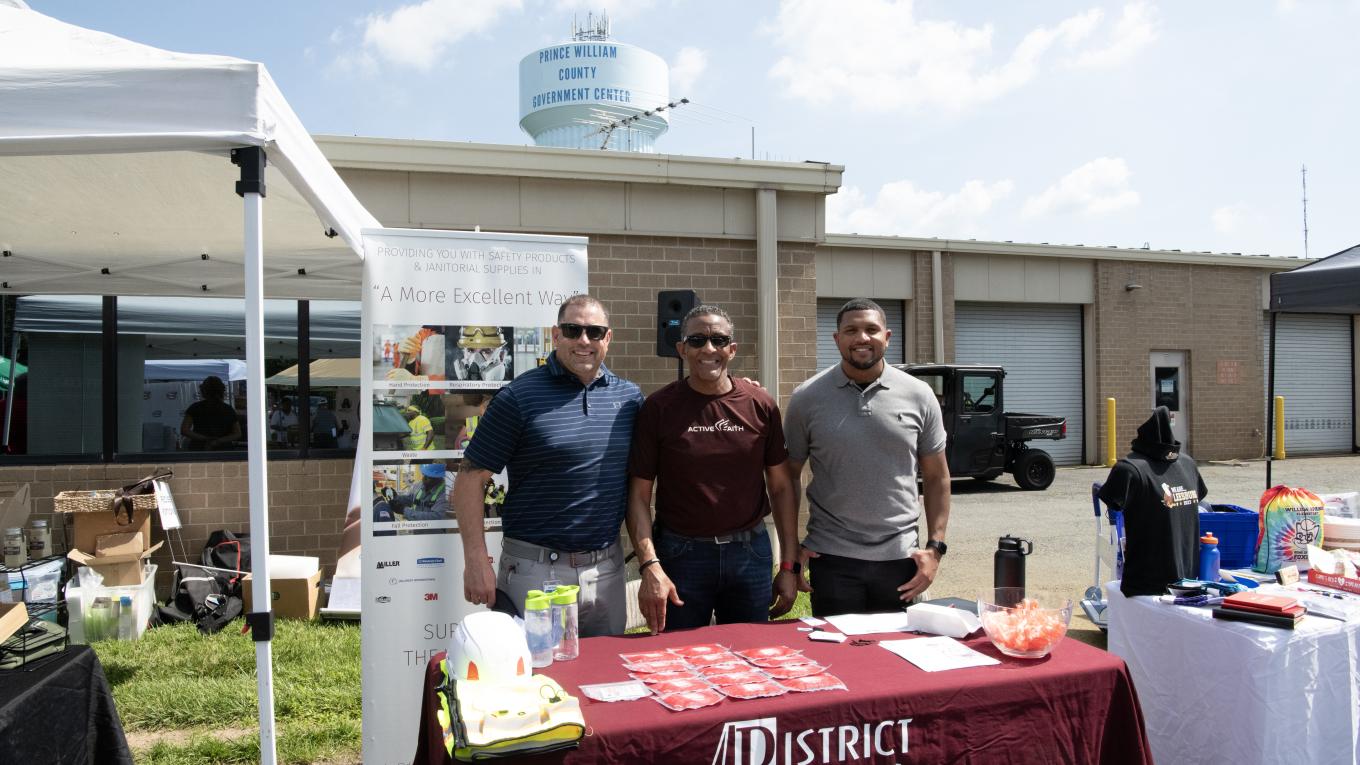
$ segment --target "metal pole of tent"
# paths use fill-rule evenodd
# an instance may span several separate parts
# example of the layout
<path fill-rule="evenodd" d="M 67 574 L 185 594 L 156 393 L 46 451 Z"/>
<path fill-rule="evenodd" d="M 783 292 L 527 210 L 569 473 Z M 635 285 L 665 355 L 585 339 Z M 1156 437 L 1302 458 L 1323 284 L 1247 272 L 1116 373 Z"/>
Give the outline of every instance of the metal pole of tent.
<path fill-rule="evenodd" d="M 13 404 L 15 396 L 15 389 L 17 374 L 17 354 L 20 338 L 19 331 L 15 329 L 11 348 L 10 365 L 8 371 L 8 379 L 4 417 L 3 438 L 0 442 L 0 447 L 8 447 L 10 438 Z"/>
<path fill-rule="evenodd" d="M 1272 484 L 1273 447 L 1275 438 L 1274 427 L 1274 407 L 1276 376 L 1275 376 L 1277 313 L 1273 310 L 1270 314 L 1270 331 L 1268 367 L 1268 393 L 1266 411 L 1266 431 L 1267 435 L 1265 455 L 1266 463 L 1266 490 L 1270 489 Z"/>
<path fill-rule="evenodd" d="M 261 765 L 275 765 L 276 757 L 272 657 L 273 616 L 268 562 L 269 544 L 266 424 L 265 420 L 262 211 L 266 157 L 262 147 L 248 147 L 232 151 L 232 161 L 241 167 L 241 179 L 236 185 L 236 192 L 243 197 L 244 220 L 245 317 L 247 368 L 247 430 L 251 544 L 252 600 L 255 611 L 246 616 L 256 647 L 256 661 L 260 751 Z"/>

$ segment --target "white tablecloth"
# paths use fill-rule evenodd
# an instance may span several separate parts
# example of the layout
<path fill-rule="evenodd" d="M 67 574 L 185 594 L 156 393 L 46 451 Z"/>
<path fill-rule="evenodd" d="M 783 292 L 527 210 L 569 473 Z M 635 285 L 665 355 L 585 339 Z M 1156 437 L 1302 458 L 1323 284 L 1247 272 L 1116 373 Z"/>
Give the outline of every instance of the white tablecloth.
<path fill-rule="evenodd" d="M 1151 597 L 1124 598 L 1116 582 L 1105 585 L 1109 619 L 1109 650 L 1126 661 L 1138 693 L 1154 758 L 1160 764 L 1222 763 L 1226 765 L 1327 763 L 1360 764 L 1360 621 L 1343 622 L 1316 616 L 1306 617 L 1293 631 L 1212 619 L 1209 609 L 1171 606 Z"/>

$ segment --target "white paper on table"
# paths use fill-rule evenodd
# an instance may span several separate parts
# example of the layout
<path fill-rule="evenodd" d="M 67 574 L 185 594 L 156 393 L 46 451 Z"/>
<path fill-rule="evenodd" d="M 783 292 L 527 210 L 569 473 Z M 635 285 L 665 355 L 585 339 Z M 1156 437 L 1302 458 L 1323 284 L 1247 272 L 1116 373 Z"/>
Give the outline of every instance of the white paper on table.
<path fill-rule="evenodd" d="M 800 619 L 803 623 L 811 627 L 818 627 L 827 623 L 825 620 L 811 616 L 800 617 Z"/>
<path fill-rule="evenodd" d="M 940 636 L 924 638 L 880 641 L 879 645 L 927 672 L 932 672 L 969 667 L 995 665 L 1000 663 L 997 659 L 984 655 L 949 637 Z"/>
<path fill-rule="evenodd" d="M 905 632 L 911 629 L 908 625 L 908 617 L 905 611 L 869 614 L 845 614 L 827 617 L 827 621 L 844 634 L 851 636 L 890 632 Z"/>

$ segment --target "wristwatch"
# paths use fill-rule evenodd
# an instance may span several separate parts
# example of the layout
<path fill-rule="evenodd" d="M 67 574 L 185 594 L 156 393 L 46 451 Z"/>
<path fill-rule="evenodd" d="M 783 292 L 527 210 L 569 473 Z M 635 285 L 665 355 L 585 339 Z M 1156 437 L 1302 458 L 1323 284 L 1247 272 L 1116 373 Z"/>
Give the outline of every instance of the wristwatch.
<path fill-rule="evenodd" d="M 946 543 L 942 541 L 931 539 L 925 545 L 925 549 L 934 551 L 940 559 L 946 555 L 948 547 Z"/>

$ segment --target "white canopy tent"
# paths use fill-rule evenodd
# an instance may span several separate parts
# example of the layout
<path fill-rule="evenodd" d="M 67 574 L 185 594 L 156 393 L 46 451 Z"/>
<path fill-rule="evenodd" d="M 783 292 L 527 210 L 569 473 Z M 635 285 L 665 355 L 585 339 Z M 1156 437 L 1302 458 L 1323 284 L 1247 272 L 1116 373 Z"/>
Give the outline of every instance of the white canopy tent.
<path fill-rule="evenodd" d="M 361 229 L 379 225 L 347 188 L 317 148 L 262 65 L 233 58 L 167 52 L 61 22 L 31 10 L 17 0 L 0 1 L 0 191 L 0 292 L 22 294 L 162 295 L 244 297 L 248 396 L 264 401 L 263 297 L 359 299 Z M 252 406 L 248 413 L 249 483 L 254 604 L 270 604 L 268 517 L 263 407 Z M 250 618 L 255 637 L 262 763 L 275 762 L 270 614 Z"/>

